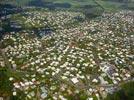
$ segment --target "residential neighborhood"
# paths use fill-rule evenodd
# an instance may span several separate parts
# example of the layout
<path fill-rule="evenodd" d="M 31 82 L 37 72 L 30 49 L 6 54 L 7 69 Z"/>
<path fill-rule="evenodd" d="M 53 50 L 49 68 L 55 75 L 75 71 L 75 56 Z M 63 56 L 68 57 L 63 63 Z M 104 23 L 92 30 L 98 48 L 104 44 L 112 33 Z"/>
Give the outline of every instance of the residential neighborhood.
<path fill-rule="evenodd" d="M 9 23 L 8 24 L 11 28 L 9 32 L 3 32 L 0 42 L 0 72 L 4 73 L 2 77 L 5 75 L 6 76 L 3 80 L 7 83 L 9 82 L 7 89 L 11 90 L 9 93 L 5 92 L 1 92 L 1 90 L 6 91 L 6 87 L 2 88 L 0 87 L 0 100 L 105 100 L 108 94 L 112 94 L 119 90 L 123 84 L 134 81 L 134 15 L 134 11 L 130 10 L 123 10 L 115 12 L 105 12 L 100 16 L 93 19 L 88 19 L 84 13 L 80 12 L 56 10 L 54 11 L 42 8 L 40 9 L 35 9 L 34 7 L 23 12 L 12 14 L 8 19 Z M 6 21 L 1 21 L 2 25 Z M 12 95 L 13 99 L 9 98 Z M 3 29 L 1 26 L 0 31 Z"/>

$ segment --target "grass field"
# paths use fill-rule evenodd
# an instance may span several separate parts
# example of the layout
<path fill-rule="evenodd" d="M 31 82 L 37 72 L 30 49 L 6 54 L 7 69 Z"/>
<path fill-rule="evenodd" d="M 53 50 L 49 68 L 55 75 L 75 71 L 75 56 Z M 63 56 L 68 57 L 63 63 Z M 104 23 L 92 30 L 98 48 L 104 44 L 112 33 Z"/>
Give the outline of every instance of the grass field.
<path fill-rule="evenodd" d="M 80 8 L 87 5 L 93 6 L 94 5 L 101 6 L 107 11 L 113 11 L 123 9 L 127 9 L 127 8 L 132 10 L 134 5 L 134 0 L 130 0 L 132 1 L 128 3 L 121 2 L 117 2 L 110 0 L 12 0 L 10 3 L 21 6 L 30 5 L 30 4 L 36 6 L 34 5 L 35 3 L 37 7 L 39 2 L 40 3 L 39 6 L 40 4 L 45 5 L 49 2 L 50 5 L 49 6 L 51 5 L 52 6 L 56 4 L 57 4 L 57 3 L 62 5 L 63 8 L 65 6 L 63 5 L 61 4 L 68 4 L 72 6 L 69 8 L 73 9 L 71 8 L 77 8 L 81 7 Z"/>

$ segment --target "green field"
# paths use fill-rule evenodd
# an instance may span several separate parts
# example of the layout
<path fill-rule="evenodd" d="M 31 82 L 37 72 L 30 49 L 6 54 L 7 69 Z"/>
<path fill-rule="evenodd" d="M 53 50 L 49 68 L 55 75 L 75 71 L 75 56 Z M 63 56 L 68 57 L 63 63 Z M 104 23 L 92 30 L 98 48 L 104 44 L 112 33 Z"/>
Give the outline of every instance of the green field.
<path fill-rule="evenodd" d="M 42 2 L 42 4 L 46 5 L 47 2 L 48 4 L 48 2 L 52 4 L 52 5 L 54 4 L 58 4 L 56 3 L 61 4 L 66 4 L 64 3 L 71 5 L 71 9 L 75 9 L 73 8 L 77 9 L 80 8 L 84 6 L 91 5 L 89 6 L 93 6 L 95 5 L 99 7 L 103 7 L 106 11 L 112 11 L 124 9 L 134 9 L 133 7 L 134 5 L 134 0 L 132 0 L 129 2 L 115 2 L 115 0 L 13 0 L 11 1 L 9 0 L 11 4 L 14 4 L 20 6 L 26 6 L 30 4 L 30 3 L 34 4 L 33 3 L 38 5 L 39 2 Z M 86 9 L 89 9 L 90 7 L 89 8 L 87 7 Z"/>

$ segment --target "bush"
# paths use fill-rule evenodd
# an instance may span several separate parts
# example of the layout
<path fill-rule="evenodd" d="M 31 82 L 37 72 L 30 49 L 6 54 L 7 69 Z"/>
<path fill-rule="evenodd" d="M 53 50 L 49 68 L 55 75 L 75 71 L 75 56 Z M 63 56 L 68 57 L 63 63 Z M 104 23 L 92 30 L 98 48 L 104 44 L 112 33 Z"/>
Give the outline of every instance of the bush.
<path fill-rule="evenodd" d="M 108 94 L 107 98 L 104 100 L 134 100 L 134 82 L 129 82 L 127 83 L 122 85 L 120 90 L 116 92 L 113 94 Z"/>

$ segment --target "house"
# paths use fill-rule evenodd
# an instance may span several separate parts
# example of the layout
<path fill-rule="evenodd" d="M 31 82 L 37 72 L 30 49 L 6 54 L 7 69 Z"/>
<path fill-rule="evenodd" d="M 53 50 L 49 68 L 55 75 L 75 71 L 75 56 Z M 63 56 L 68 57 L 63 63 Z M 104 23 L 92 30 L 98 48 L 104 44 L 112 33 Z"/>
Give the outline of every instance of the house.
<path fill-rule="evenodd" d="M 109 78 L 112 78 L 114 73 L 116 73 L 115 68 L 116 67 L 112 65 L 107 62 L 102 62 L 104 63 L 101 63 L 100 69 L 107 74 Z"/>
<path fill-rule="evenodd" d="M 20 29 L 22 28 L 21 25 L 14 21 L 12 21 L 11 20 L 10 25 L 11 28 Z"/>
<path fill-rule="evenodd" d="M 45 29 L 41 29 L 39 32 L 40 36 L 48 35 L 52 35 L 51 34 L 53 30 L 50 28 L 43 28 Z"/>
<path fill-rule="evenodd" d="M 4 30 L 2 29 L 4 28 L 0 27 L 0 32 Z"/>
<path fill-rule="evenodd" d="M 111 94 L 115 92 L 116 90 L 117 92 L 117 87 L 112 87 L 114 86 L 106 88 L 105 87 L 106 92 Z"/>

